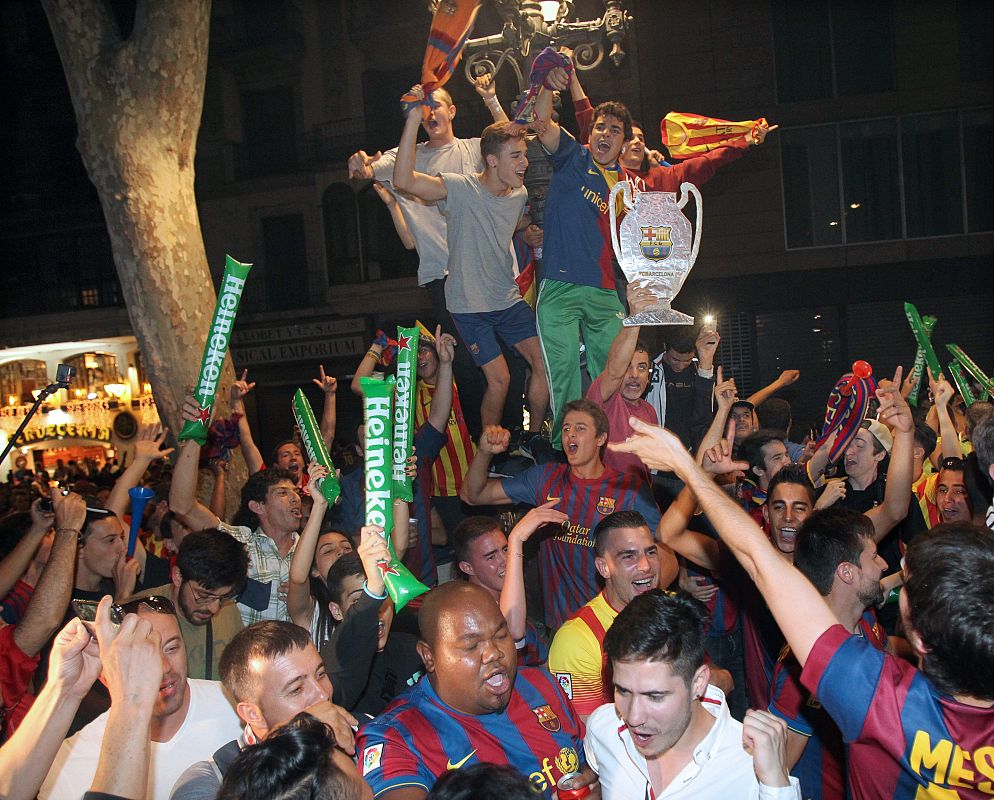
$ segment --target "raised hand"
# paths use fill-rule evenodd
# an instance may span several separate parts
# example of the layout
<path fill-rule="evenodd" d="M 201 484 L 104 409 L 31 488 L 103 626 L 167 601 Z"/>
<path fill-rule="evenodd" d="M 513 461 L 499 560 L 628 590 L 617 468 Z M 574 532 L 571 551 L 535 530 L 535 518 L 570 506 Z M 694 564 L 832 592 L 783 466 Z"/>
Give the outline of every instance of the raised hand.
<path fill-rule="evenodd" d="M 456 339 L 450 334 L 446 333 L 442 333 L 441 325 L 436 326 L 435 337 L 436 350 L 440 364 L 452 364 L 455 355 Z"/>
<path fill-rule="evenodd" d="M 554 508 L 561 501 L 557 498 L 529 510 L 518 522 L 510 532 L 509 539 L 516 538 L 523 542 L 527 540 L 535 531 L 547 524 L 554 524 L 561 525 L 567 523 L 569 519 L 567 514 Z"/>
<path fill-rule="evenodd" d="M 936 405 L 942 407 L 946 407 L 955 393 L 953 386 L 947 381 L 943 375 L 935 376 L 930 368 L 928 367 L 929 387 Z"/>
<path fill-rule="evenodd" d="M 369 591 L 374 594 L 382 595 L 384 591 L 383 574 L 378 565 L 390 563 L 391 557 L 382 526 L 369 525 L 361 527 L 360 538 L 360 543 L 356 551 L 363 565 Z"/>
<path fill-rule="evenodd" d="M 629 283 L 626 292 L 631 316 L 638 314 L 651 307 L 657 298 L 654 292 L 636 281 Z"/>
<path fill-rule="evenodd" d="M 308 707 L 305 711 L 320 721 L 330 726 L 334 734 L 336 746 L 350 755 L 355 755 L 354 731 L 358 724 L 356 718 L 343 708 L 325 700 Z"/>
<path fill-rule="evenodd" d="M 407 112 L 406 116 L 408 120 L 415 118 L 420 122 L 423 113 L 421 103 L 425 98 L 425 94 L 421 84 L 416 84 L 409 89 L 409 94 L 413 95 L 418 102 L 412 106 Z"/>
<path fill-rule="evenodd" d="M 570 83 L 570 76 L 564 67 L 556 67 L 547 74 L 545 81 L 545 88 L 557 91 L 561 91 L 567 89 Z"/>
<path fill-rule="evenodd" d="M 714 394 L 717 405 L 719 409 L 724 410 L 730 409 L 737 396 L 737 389 L 734 378 L 727 379 L 727 381 L 723 379 L 723 368 L 720 364 L 717 368 L 716 379 Z"/>
<path fill-rule="evenodd" d="M 329 473 L 328 468 L 315 461 L 311 461 L 308 465 L 307 469 L 309 477 L 307 489 L 313 501 L 312 515 L 317 511 L 327 508 L 327 501 L 321 492 L 317 490 L 317 482 L 326 477 Z"/>
<path fill-rule="evenodd" d="M 232 385 L 230 391 L 231 402 L 232 408 L 242 402 L 244 397 L 253 390 L 257 382 L 247 382 L 247 369 L 244 369 L 240 379 L 236 380 Z"/>
<path fill-rule="evenodd" d="M 778 129 L 778 125 L 771 126 L 763 124 L 759 124 L 752 129 L 746 136 L 746 140 L 750 145 L 759 146 L 764 142 L 769 133 Z"/>
<path fill-rule="evenodd" d="M 846 495 L 847 485 L 845 479 L 834 479 L 826 481 L 824 489 L 815 504 L 815 509 L 818 510 L 828 508 L 840 501 L 845 499 Z"/>
<path fill-rule="evenodd" d="M 701 367 L 708 370 L 712 367 L 716 351 L 721 339 L 720 334 L 715 330 L 711 330 L 706 328 L 702 328 L 698 335 L 695 343 L 695 347 Z"/>
<path fill-rule="evenodd" d="M 475 92 L 486 102 L 491 99 L 496 98 L 496 87 L 493 79 L 493 75 L 489 73 L 485 73 L 476 77 L 474 83 Z"/>
<path fill-rule="evenodd" d="M 75 697 L 82 698 L 87 695 L 100 672 L 101 667 L 99 649 L 96 641 L 80 619 L 72 618 L 54 638 L 48 669 L 48 682 L 55 684 L 61 684 Z M 97 611 L 97 619 L 107 614 L 112 599 L 106 595 L 101 601 Z"/>
<path fill-rule="evenodd" d="M 749 709 L 743 720 L 743 745 L 746 751 L 752 755 L 756 777 L 761 784 L 771 787 L 784 787 L 789 785 L 788 771 L 786 765 L 786 749 L 787 727 L 783 720 L 767 711 Z"/>
<path fill-rule="evenodd" d="M 134 455 L 134 459 L 144 459 L 150 462 L 170 455 L 175 448 L 162 448 L 163 443 L 169 431 L 168 427 L 163 429 L 160 423 L 153 423 L 140 426 L 137 434 Z"/>
<path fill-rule="evenodd" d="M 364 151 L 360 150 L 353 154 L 348 160 L 349 176 L 352 179 L 365 180 L 373 179 L 374 175 L 372 165 L 381 157 L 382 153 L 378 150 L 374 155 L 370 156 Z"/>
<path fill-rule="evenodd" d="M 75 530 L 82 530 L 86 517 L 86 502 L 79 494 L 73 493 L 62 495 L 61 491 L 54 491 L 51 496 L 54 519 L 57 527 Z M 34 515 L 34 507 L 32 507 L 32 515 Z"/>
<path fill-rule="evenodd" d="M 99 606 L 95 627 L 99 644 L 103 679 L 107 686 L 113 705 L 150 712 L 156 701 L 162 674 L 161 639 L 149 621 L 136 614 L 126 614 L 117 630 L 110 623 L 105 610 L 102 618 Z"/>
<path fill-rule="evenodd" d="M 334 376 L 326 375 L 323 365 L 319 365 L 319 378 L 312 379 L 314 384 L 318 386 L 326 395 L 337 393 L 337 380 Z"/>
<path fill-rule="evenodd" d="M 783 370 L 777 380 L 778 384 L 782 387 L 788 386 L 796 382 L 800 377 L 800 371 L 795 369 L 789 369 L 787 370 Z"/>
<path fill-rule="evenodd" d="M 897 431 L 906 433 L 914 430 L 914 419 L 909 405 L 900 391 L 903 367 L 897 366 L 893 380 L 881 380 L 875 395 L 880 402 L 877 417 L 880 421 Z"/>
<path fill-rule="evenodd" d="M 499 426 L 493 425 L 485 427 L 481 435 L 479 443 L 479 449 L 491 455 L 495 455 L 506 451 L 509 445 L 510 439 L 510 431 Z"/>
<path fill-rule="evenodd" d="M 112 572 L 112 577 L 115 589 L 115 601 L 120 604 L 126 602 L 135 592 L 137 581 L 141 566 L 137 558 L 127 558 L 126 553 L 122 552 L 115 563 Z"/>
<path fill-rule="evenodd" d="M 669 471 L 679 464 L 688 462 L 693 463 L 693 459 L 678 437 L 663 428 L 649 424 L 634 417 L 630 417 L 629 422 L 634 432 L 625 442 L 608 442 L 608 448 L 615 451 L 631 453 L 637 456 L 651 469 Z"/>
<path fill-rule="evenodd" d="M 716 476 L 739 471 L 746 471 L 750 468 L 748 462 L 732 460 L 732 444 L 735 432 L 735 420 L 729 420 L 725 437 L 717 444 L 705 451 L 702 467 L 708 473 Z"/>

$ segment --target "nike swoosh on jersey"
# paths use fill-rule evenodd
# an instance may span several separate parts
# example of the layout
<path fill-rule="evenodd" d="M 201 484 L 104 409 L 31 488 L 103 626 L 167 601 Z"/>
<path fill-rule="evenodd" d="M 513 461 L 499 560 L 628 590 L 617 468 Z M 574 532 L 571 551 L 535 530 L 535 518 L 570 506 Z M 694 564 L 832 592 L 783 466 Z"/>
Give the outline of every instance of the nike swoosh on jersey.
<path fill-rule="evenodd" d="M 557 501 L 561 500 L 561 498 L 556 496 L 548 495 L 547 494 L 546 502 Z"/>
<path fill-rule="evenodd" d="M 461 768 L 477 751 L 475 749 L 462 759 L 455 763 L 453 763 L 448 759 L 446 769 L 448 770 L 452 770 Z"/>

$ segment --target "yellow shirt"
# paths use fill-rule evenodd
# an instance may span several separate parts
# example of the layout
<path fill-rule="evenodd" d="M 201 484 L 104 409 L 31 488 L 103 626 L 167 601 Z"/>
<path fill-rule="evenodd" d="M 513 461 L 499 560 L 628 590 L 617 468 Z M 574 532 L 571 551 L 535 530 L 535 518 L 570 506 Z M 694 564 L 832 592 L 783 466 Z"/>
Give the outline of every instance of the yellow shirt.
<path fill-rule="evenodd" d="M 572 702 L 577 712 L 582 715 L 589 715 L 601 705 L 614 700 L 603 647 L 603 636 L 613 623 L 619 612 L 611 608 L 602 591 L 566 621 L 554 636 L 550 649 L 548 667 Z"/>

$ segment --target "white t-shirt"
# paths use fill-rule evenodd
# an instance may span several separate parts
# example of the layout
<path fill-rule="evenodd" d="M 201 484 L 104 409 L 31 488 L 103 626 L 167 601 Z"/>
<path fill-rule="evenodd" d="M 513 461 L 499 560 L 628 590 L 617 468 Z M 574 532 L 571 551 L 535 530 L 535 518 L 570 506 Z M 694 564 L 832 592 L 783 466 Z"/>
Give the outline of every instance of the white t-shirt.
<path fill-rule="evenodd" d="M 184 723 L 169 741 L 151 743 L 148 781 L 147 800 L 167 800 L 176 781 L 188 766 L 211 756 L 220 747 L 241 735 L 241 723 L 224 694 L 220 682 L 189 679 L 190 703 Z M 95 775 L 109 712 L 105 712 L 62 744 L 38 796 L 42 800 L 79 800 L 90 787 Z"/>
<path fill-rule="evenodd" d="M 397 199 L 403 215 L 414 240 L 419 257 L 418 282 L 422 286 L 434 280 L 445 278 L 447 272 L 448 250 L 445 218 L 433 203 L 427 203 L 410 195 L 397 192 L 392 186 L 393 172 L 397 152 L 396 148 L 385 153 L 373 165 L 373 172 L 376 180 L 387 185 Z M 483 165 L 479 138 L 458 139 L 440 148 L 429 147 L 427 142 L 419 143 L 416 147 L 415 170 L 434 177 L 443 172 L 463 174 L 470 174 L 482 171 Z"/>
<path fill-rule="evenodd" d="M 790 787 L 774 788 L 760 784 L 756 777 L 752 758 L 744 749 L 742 743 L 742 724 L 731 717 L 722 691 L 709 684 L 704 699 L 704 708 L 716 717 L 714 725 L 694 751 L 693 758 L 662 792 L 656 795 L 657 800 L 680 800 L 694 798 L 736 798 L 756 800 L 801 800 L 800 788 L 796 778 L 790 777 Z M 651 785 L 646 760 L 635 747 L 627 727 L 619 718 L 612 702 L 599 707 L 588 719 L 584 747 L 588 763 L 598 775 L 604 800 L 631 800 L 651 796 L 647 788 Z"/>

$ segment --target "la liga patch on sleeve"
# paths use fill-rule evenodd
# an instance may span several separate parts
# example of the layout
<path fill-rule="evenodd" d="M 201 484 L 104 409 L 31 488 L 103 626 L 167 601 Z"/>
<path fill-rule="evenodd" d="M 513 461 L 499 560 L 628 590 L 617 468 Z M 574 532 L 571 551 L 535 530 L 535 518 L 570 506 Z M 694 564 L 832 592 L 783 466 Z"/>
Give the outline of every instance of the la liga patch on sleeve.
<path fill-rule="evenodd" d="M 362 775 L 364 776 L 381 766 L 381 760 L 383 748 L 383 743 L 378 743 L 364 749 L 362 755 Z"/>

